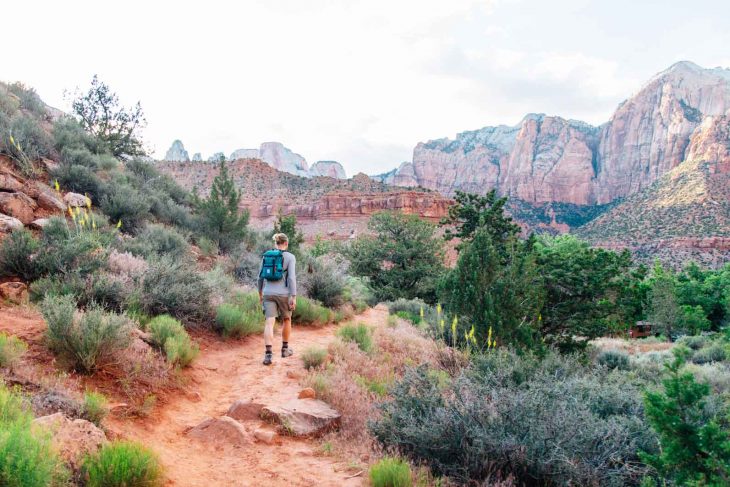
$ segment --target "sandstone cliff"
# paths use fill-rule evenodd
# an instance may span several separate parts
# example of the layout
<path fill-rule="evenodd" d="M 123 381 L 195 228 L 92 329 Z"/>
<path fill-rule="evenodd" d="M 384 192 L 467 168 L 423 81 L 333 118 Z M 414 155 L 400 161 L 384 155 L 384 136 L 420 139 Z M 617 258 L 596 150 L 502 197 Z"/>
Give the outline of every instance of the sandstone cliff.
<path fill-rule="evenodd" d="M 458 134 L 456 139 L 440 139 L 418 144 L 414 150 L 412 163 L 404 163 L 392 176 L 388 173 L 380 178 L 401 186 L 421 186 L 450 195 L 457 190 L 483 193 L 496 187 L 500 194 L 534 204 L 555 202 L 582 205 L 606 204 L 640 191 L 686 159 L 691 136 L 707 117 L 722 115 L 730 108 L 730 69 L 705 69 L 688 62 L 680 62 L 654 77 L 636 94 L 621 104 L 609 121 L 600 127 L 558 117 L 530 114 L 515 126 L 496 126 Z"/>
<path fill-rule="evenodd" d="M 164 160 L 169 161 L 182 162 L 186 162 L 190 160 L 188 153 L 185 149 L 182 142 L 179 140 L 174 140 L 171 146 L 168 150 L 165 155 Z"/>
<path fill-rule="evenodd" d="M 279 142 L 266 142 L 261 144 L 259 151 L 259 157 L 276 169 L 293 174 L 306 177 L 308 174 L 308 166 L 306 160 L 300 155 L 293 152 L 289 149 Z"/>
<path fill-rule="evenodd" d="M 347 179 L 346 172 L 340 163 L 336 161 L 317 161 L 309 170 L 309 175 L 313 177 L 324 176 L 340 179 Z"/>

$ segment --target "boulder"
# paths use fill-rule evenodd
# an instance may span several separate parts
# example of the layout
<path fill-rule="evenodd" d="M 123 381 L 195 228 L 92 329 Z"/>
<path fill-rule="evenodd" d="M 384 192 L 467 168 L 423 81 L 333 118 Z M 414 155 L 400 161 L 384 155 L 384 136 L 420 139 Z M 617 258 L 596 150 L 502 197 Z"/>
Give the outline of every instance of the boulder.
<path fill-rule="evenodd" d="M 60 167 L 59 163 L 47 158 L 41 158 L 41 162 L 45 168 L 49 173 L 54 171 Z"/>
<path fill-rule="evenodd" d="M 277 436 L 276 432 L 270 430 L 262 429 L 256 429 L 253 434 L 256 439 L 257 440 L 267 444 L 271 444 L 275 441 Z"/>
<path fill-rule="evenodd" d="M 6 192 L 0 192 L 0 211 L 6 214 L 16 218 L 24 224 L 28 224 L 34 220 L 34 212 L 38 205 L 36 203 L 32 198 L 21 192 L 8 193 Z"/>
<path fill-rule="evenodd" d="M 259 419 L 261 411 L 264 406 L 261 404 L 243 400 L 239 400 L 234 402 L 225 415 L 238 421 L 250 421 Z"/>
<path fill-rule="evenodd" d="M 83 412 L 83 405 L 78 401 L 63 392 L 55 390 L 45 390 L 33 395 L 31 399 L 31 405 L 33 412 L 36 416 L 41 416 L 52 415 L 60 412 L 69 417 L 77 418 L 81 416 Z"/>
<path fill-rule="evenodd" d="M 36 426 L 50 432 L 52 436 L 52 442 L 62 458 L 75 470 L 79 468 L 85 455 L 94 453 L 107 442 L 106 434 L 91 422 L 81 419 L 70 420 L 60 412 L 51 415 L 38 418 L 33 421 Z"/>
<path fill-rule="evenodd" d="M 243 446 L 253 443 L 248 433 L 240 423 L 229 417 L 223 416 L 219 418 L 209 418 L 187 431 L 187 435 L 192 438 L 208 443 L 212 443 L 222 445 Z"/>
<path fill-rule="evenodd" d="M 64 194 L 63 200 L 68 206 L 75 207 L 80 207 L 87 206 L 87 196 L 78 193 L 71 192 Z"/>
<path fill-rule="evenodd" d="M 312 388 L 303 388 L 299 393 L 298 396 L 299 399 L 312 399 L 316 398 L 316 391 Z"/>
<path fill-rule="evenodd" d="M 36 199 L 38 204 L 41 208 L 53 211 L 58 211 L 62 212 L 66 210 L 66 205 L 58 194 L 48 186 L 40 182 L 36 182 L 37 194 Z"/>
<path fill-rule="evenodd" d="M 20 181 L 10 174 L 0 174 L 0 190 L 5 191 L 9 191 L 14 192 L 22 190 L 23 185 Z"/>
<path fill-rule="evenodd" d="M 23 223 L 19 219 L 0 213 L 0 232 L 8 233 L 16 229 L 23 228 Z"/>
<path fill-rule="evenodd" d="M 262 418 L 272 423 L 279 424 L 282 430 L 293 436 L 318 436 L 339 427 L 341 418 L 341 414 L 322 401 L 315 399 L 296 399 L 279 406 L 267 406 L 262 409 L 261 414 Z"/>
<path fill-rule="evenodd" d="M 48 218 L 40 218 L 35 220 L 30 223 L 30 227 L 37 230 L 41 230 L 43 228 L 48 224 L 49 220 Z"/>
<path fill-rule="evenodd" d="M 8 282 L 0 284 L 0 297 L 16 304 L 24 303 L 28 301 L 28 292 L 27 285 L 21 282 Z"/>

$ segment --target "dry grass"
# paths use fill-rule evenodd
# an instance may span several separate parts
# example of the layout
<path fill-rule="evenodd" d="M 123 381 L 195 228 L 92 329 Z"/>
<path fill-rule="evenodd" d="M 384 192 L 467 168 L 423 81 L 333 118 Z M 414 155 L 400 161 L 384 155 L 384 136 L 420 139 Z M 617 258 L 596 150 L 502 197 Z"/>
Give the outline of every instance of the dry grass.
<path fill-rule="evenodd" d="M 329 352 L 332 361 L 325 369 L 310 372 L 305 380 L 307 386 L 314 388 L 319 397 L 342 413 L 342 423 L 339 432 L 331 434 L 326 440 L 340 453 L 357 459 L 379 451 L 368 430 L 367 423 L 376 418 L 378 413 L 377 403 L 387 397 L 389 386 L 409 367 L 423 364 L 438 367 L 438 345 L 411 325 L 403 322 L 392 328 L 384 321 L 372 326 L 373 350 L 369 353 L 362 352 L 356 343 L 337 340 L 330 345 Z"/>
<path fill-rule="evenodd" d="M 651 352 L 663 351 L 671 349 L 674 345 L 673 343 L 661 341 L 657 341 L 653 339 L 647 339 L 629 340 L 617 338 L 609 338 L 603 337 L 592 341 L 591 344 L 600 350 L 619 350 L 624 351 L 632 355 Z"/>

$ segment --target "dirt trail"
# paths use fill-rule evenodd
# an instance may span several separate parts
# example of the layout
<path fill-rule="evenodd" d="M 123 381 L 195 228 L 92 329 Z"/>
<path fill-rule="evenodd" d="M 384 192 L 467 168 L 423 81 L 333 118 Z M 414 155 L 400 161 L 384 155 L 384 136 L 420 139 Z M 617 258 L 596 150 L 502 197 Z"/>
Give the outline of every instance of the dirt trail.
<path fill-rule="evenodd" d="M 183 486 L 332 486 L 343 487 L 364 485 L 364 476 L 348 478 L 353 472 L 343 460 L 330 456 L 324 456 L 318 453 L 320 445 L 318 441 L 280 437 L 279 445 L 256 442 L 249 446 L 237 448 L 216 448 L 188 438 L 184 433 L 187 428 L 198 424 L 208 417 L 218 417 L 224 414 L 232 403 L 240 399 L 267 404 L 280 404 L 296 397 L 301 388 L 298 379 L 289 377 L 287 372 L 303 375 L 304 368 L 299 356 L 305 348 L 315 345 L 325 347 L 333 340 L 336 327 L 312 328 L 294 325 L 291 344 L 296 353 L 293 357 L 282 359 L 275 354 L 274 365 L 265 368 L 261 363 L 264 346 L 262 336 L 250 337 L 243 341 L 214 342 L 202 350 L 192 369 L 185 373 L 189 383 L 186 393 L 169 398 L 152 419 L 140 422 L 111 419 L 111 427 L 125 437 L 138 440 L 154 449 L 160 456 L 170 480 L 168 485 Z M 376 308 L 355 317 L 359 321 L 375 323 L 384 319 L 383 311 Z"/>

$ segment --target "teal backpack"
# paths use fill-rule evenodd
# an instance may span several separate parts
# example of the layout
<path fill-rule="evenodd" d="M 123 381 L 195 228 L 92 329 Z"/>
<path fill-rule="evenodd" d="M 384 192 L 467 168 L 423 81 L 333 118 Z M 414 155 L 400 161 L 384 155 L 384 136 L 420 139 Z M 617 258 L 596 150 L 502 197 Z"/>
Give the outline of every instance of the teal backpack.
<path fill-rule="evenodd" d="M 263 255 L 262 266 L 260 274 L 260 277 L 268 281 L 278 281 L 284 278 L 285 271 L 283 268 L 283 251 L 276 249 L 266 251 Z"/>

